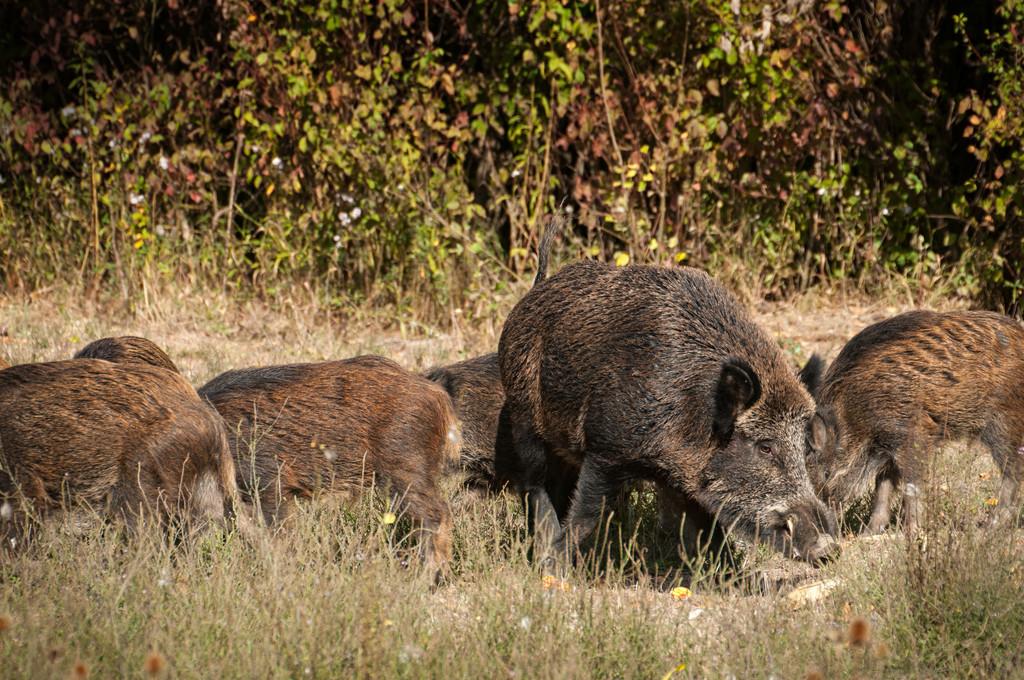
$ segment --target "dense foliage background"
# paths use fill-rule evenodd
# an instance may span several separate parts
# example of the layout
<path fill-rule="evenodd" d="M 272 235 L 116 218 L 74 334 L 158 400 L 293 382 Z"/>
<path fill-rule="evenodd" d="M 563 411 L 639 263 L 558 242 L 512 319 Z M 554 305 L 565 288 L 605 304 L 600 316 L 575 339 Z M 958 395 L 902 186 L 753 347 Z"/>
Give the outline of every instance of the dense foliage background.
<path fill-rule="evenodd" d="M 490 296 L 525 268 L 547 213 L 568 212 L 583 248 L 610 261 L 692 262 L 721 273 L 744 271 L 770 296 L 827 281 L 866 288 L 895 273 L 927 286 L 940 284 L 989 304 L 1014 304 L 1024 291 L 1024 0 L 997 2 L 898 0 L 829 1 L 635 0 L 506 2 L 485 0 L 283 0 L 275 2 L 159 0 L 39 0 L 0 7 L 0 281 L 23 290 L 81 278 L 91 290 L 112 289 L 129 296 L 138 282 L 162 276 L 264 295 L 304 281 L 341 305 L 368 299 L 417 307 L 439 317 L 456 305 L 480 312 Z"/>

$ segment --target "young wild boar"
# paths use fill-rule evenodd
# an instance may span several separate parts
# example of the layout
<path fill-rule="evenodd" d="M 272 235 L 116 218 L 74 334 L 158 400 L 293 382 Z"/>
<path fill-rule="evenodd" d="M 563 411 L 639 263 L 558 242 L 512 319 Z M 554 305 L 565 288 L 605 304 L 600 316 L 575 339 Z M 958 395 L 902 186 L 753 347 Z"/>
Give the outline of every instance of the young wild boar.
<path fill-rule="evenodd" d="M 905 529 L 911 534 L 919 527 L 921 495 L 932 455 L 943 440 L 981 439 L 1004 474 L 994 520 L 1009 519 L 1016 515 L 1019 482 L 1024 474 L 1024 327 L 1006 316 L 984 311 L 940 313 L 913 310 L 867 327 L 847 342 L 815 390 L 819 409 L 812 422 L 808 466 L 813 481 L 828 501 L 846 502 L 867 494 L 874 484 L 875 500 L 867 531 L 880 532 L 890 523 L 890 496 L 897 485 L 903 486 Z M 814 357 L 805 370 L 810 384 L 817 382 L 821 361 Z"/>
<path fill-rule="evenodd" d="M 0 372 L 0 443 L 3 459 L 0 463 L 0 513 L 5 538 L 15 538 L 24 525 L 23 501 L 39 516 L 79 502 L 126 520 L 131 529 L 142 512 L 154 515 L 164 524 L 171 519 L 192 520 L 196 526 L 212 521 L 220 524 L 232 510 L 236 491 L 233 466 L 223 422 L 180 375 L 145 365 L 127 367 L 94 359 L 18 365 Z"/>
<path fill-rule="evenodd" d="M 731 295 L 708 275 L 692 268 L 671 269 L 643 266 L 615 267 L 593 262 L 573 263 L 534 287 L 512 310 L 499 341 L 499 358 L 518 489 L 528 498 L 528 510 L 540 539 L 561 559 L 595 528 L 602 506 L 628 479 L 647 478 L 667 486 L 741 534 L 768 538 L 778 549 L 817 564 L 837 552 L 834 516 L 815 496 L 805 469 L 804 450 L 813 402 L 778 348 Z M 563 531 L 557 531 L 553 510 L 543 484 L 549 454 L 578 466 L 579 477 Z"/>
<path fill-rule="evenodd" d="M 104 338 L 91 342 L 74 355 L 73 359 L 82 359 L 86 358 L 107 360 L 116 363 L 142 363 L 166 369 L 180 374 L 177 366 L 163 350 L 151 341 L 145 338 L 134 336 L 121 336 Z"/>
<path fill-rule="evenodd" d="M 233 370 L 214 378 L 198 391 L 221 413 L 228 426 L 243 500 L 259 502 L 267 523 L 283 520 L 295 498 L 310 497 L 318 488 L 348 494 L 375 483 L 388 487 L 393 497 L 424 530 L 422 549 L 427 567 L 440 576 L 451 556 L 451 518 L 437 483 L 446 465 L 459 462 L 459 430 L 452 403 L 444 390 L 424 378 L 409 373 L 391 361 L 379 357 L 365 356 L 342 361 Z"/>

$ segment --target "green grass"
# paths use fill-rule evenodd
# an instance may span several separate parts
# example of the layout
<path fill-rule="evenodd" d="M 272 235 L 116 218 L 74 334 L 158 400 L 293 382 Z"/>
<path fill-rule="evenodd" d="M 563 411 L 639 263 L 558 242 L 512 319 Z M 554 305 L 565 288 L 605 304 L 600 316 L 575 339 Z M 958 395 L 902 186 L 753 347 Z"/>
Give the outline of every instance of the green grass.
<path fill-rule="evenodd" d="M 827 678 L 916 677 L 1024 677 L 1024 545 L 1018 532 L 981 530 L 976 526 L 998 481 L 977 455 L 973 466 L 953 465 L 937 473 L 923 549 L 892 535 L 879 540 L 848 539 L 841 559 L 817 573 L 752 549 L 721 580 L 716 566 L 695 583 L 686 580 L 672 540 L 656 531 L 656 512 L 648 491 L 634 491 L 620 521 L 612 519 L 589 560 L 554 585 L 528 561 L 529 546 L 519 505 L 510 496 L 480 497 L 460 491 L 454 478 L 446 483 L 455 519 L 455 555 L 450 582 L 434 589 L 417 571 L 415 537 L 407 537 L 407 523 L 384 524 L 382 502 L 371 495 L 345 506 L 325 497 L 303 505 L 287 526 L 252 543 L 235 534 L 205 536 L 194 543 L 172 547 L 153 528 L 129 539 L 96 518 L 79 514 L 47 522 L 29 550 L 0 558 L 0 663 L 3 677 L 62 677 L 83 663 L 91 677 L 143 676 L 147 655 L 160 653 L 167 677 L 288 678 L 382 677 L 481 678 L 660 678 L 683 665 L 672 678 L 802 678 L 812 670 Z M 127 332 L 145 334 L 164 346 L 196 385 L 234 366 L 349 356 L 373 346 L 414 369 L 492 348 L 494 333 L 460 328 L 454 334 L 404 338 L 370 317 L 341 329 L 334 321 L 298 312 L 289 316 L 256 307 L 241 309 L 206 301 L 103 317 L 74 305 L 0 300 L 0 322 L 9 332 L 0 342 L 0 354 L 16 362 L 62 358 L 96 336 Z M 761 595 L 747 577 L 776 570 L 793 579 L 836 579 L 840 585 L 816 602 L 796 603 L 787 596 L 792 581 Z M 870 626 L 867 645 L 850 645 L 847 627 L 859 616 Z M 688 582 L 695 594 L 677 601 L 670 588 Z M 769 328 L 778 326 L 777 309 L 761 313 Z"/>

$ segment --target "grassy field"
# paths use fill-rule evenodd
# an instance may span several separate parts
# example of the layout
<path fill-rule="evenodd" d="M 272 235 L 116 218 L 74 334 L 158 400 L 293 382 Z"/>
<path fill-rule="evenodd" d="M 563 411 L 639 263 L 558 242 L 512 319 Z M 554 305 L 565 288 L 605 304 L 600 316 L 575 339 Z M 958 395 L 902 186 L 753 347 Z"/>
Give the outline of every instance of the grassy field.
<path fill-rule="evenodd" d="M 454 478 L 447 485 L 455 517 L 455 557 L 451 582 L 434 589 L 416 574 L 412 540 L 404 537 L 404 523 L 384 524 L 382 503 L 371 496 L 345 508 L 325 499 L 304 505 L 292 524 L 254 545 L 235 535 L 210 535 L 191 545 L 169 548 L 154 530 L 126 540 L 115 527 L 80 514 L 47 523 L 31 550 L 0 561 L 0 677 L 136 676 L 260 678 L 411 677 L 474 678 L 723 678 L 1024 677 L 1024 543 L 1016 531 L 978 529 L 999 481 L 990 459 L 971 448 L 952 447 L 936 457 L 936 473 L 928 495 L 925 542 L 909 545 L 894 533 L 875 539 L 846 538 L 841 559 L 818 572 L 751 549 L 728 568 L 705 565 L 694 574 L 685 568 L 670 537 L 657 533 L 652 498 L 644 491 L 634 492 L 631 506 L 610 520 L 589 561 L 563 580 L 546 579 L 527 559 L 528 543 L 518 503 L 508 496 L 485 498 L 462 492 Z M 383 353 L 413 370 L 494 350 L 501 319 L 440 333 L 409 324 L 395 330 L 378 316 L 345 323 L 322 316 L 314 306 L 277 304 L 279 311 L 211 299 L 169 299 L 115 312 L 78 302 L 57 303 L 53 294 L 33 299 L 0 299 L 0 356 L 14 363 L 66 358 L 92 338 L 121 333 L 143 334 L 164 347 L 196 386 L 230 367 Z M 832 356 L 846 338 L 864 325 L 910 305 L 909 301 L 885 303 L 807 297 L 785 303 L 754 305 L 758 317 L 798 365 L 814 350 Z M 679 598 L 676 586 L 688 586 L 693 594 Z"/>

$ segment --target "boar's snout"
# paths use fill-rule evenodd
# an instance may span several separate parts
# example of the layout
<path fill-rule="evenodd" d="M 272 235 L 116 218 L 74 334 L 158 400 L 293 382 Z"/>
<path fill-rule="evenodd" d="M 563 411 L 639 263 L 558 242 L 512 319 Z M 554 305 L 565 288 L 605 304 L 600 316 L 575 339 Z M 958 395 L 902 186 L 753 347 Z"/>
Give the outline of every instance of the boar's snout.
<path fill-rule="evenodd" d="M 796 559 L 801 559 L 815 566 L 820 566 L 837 558 L 841 552 L 839 543 L 836 537 L 838 532 L 835 515 L 817 498 L 796 503 L 782 511 L 774 513 L 773 523 L 773 537 L 777 548 L 786 555 Z"/>
<path fill-rule="evenodd" d="M 840 543 L 833 537 L 826 534 L 820 534 L 816 542 L 807 553 L 806 560 L 814 566 L 819 567 L 824 565 L 838 558 L 841 553 Z"/>

